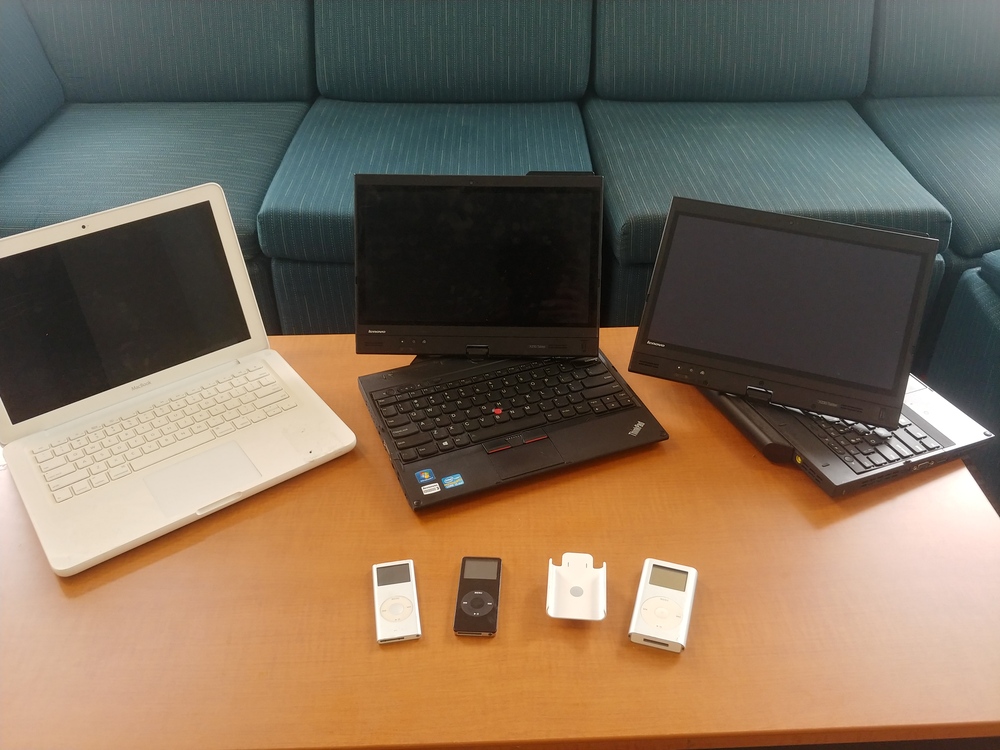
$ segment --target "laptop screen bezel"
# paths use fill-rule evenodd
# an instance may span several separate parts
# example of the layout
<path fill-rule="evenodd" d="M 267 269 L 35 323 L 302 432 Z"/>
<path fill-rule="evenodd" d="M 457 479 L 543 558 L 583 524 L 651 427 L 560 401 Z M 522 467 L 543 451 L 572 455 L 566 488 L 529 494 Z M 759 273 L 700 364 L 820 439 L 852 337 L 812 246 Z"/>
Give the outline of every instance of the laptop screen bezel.
<path fill-rule="evenodd" d="M 749 398 L 888 427 L 897 426 L 932 275 L 938 240 L 926 236 L 756 210 L 685 198 L 675 197 L 668 212 L 628 370 Z M 763 362 L 735 358 L 716 351 L 678 346 L 669 342 L 653 341 L 650 336 L 654 310 L 670 260 L 671 242 L 678 223 L 684 217 L 693 217 L 828 240 L 913 255 L 919 264 L 906 318 L 906 324 L 897 365 L 890 387 L 880 388 L 865 383 L 844 381 L 803 370 L 779 367 Z"/>
<path fill-rule="evenodd" d="M 0 257 L 23 253 L 99 232 L 128 223 L 202 203 L 209 203 L 249 334 L 247 338 L 225 347 L 109 389 L 72 403 L 17 422 L 12 422 L 6 406 L 0 401 L 0 445 L 6 445 L 17 439 L 87 418 L 96 412 L 134 398 L 139 399 L 161 387 L 235 361 L 242 357 L 268 348 L 268 341 L 224 193 L 218 184 L 208 183 L 0 239 Z"/>
<path fill-rule="evenodd" d="M 592 356 L 597 354 L 599 342 L 601 285 L 601 248 L 603 228 L 603 178 L 591 173 L 530 173 L 526 175 L 431 175 L 355 174 L 355 324 L 356 352 L 365 353 L 464 356 L 476 358 L 532 356 Z M 433 188 L 452 189 L 466 187 L 475 190 L 521 190 L 585 191 L 590 194 L 592 220 L 590 230 L 591 245 L 589 297 L 587 301 L 592 324 L 583 326 L 502 326 L 470 325 L 461 323 L 408 325 L 378 319 L 366 308 L 364 290 L 370 280 L 365 275 L 370 264 L 365 262 L 366 242 L 361 194 L 366 191 Z"/>

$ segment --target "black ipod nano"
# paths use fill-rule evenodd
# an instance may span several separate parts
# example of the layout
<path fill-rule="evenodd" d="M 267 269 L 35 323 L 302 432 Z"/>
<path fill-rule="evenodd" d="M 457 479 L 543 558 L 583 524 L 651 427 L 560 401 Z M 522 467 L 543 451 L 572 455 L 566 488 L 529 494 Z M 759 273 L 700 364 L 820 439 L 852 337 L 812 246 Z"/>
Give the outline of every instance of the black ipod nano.
<path fill-rule="evenodd" d="M 493 557 L 463 557 L 459 582 L 454 625 L 454 630 L 457 635 L 494 637 L 497 630 L 501 572 L 501 559 Z"/>

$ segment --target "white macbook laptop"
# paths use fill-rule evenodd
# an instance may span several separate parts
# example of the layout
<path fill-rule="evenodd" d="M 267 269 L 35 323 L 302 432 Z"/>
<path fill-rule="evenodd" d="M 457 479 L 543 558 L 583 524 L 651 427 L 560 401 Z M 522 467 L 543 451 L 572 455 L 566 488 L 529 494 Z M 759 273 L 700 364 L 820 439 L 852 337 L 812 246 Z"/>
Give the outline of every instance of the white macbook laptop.
<path fill-rule="evenodd" d="M 349 428 L 268 344 L 223 191 L 218 185 L 208 184 L 0 240 L 0 441 L 11 473 L 53 571 L 70 576 L 351 450 L 357 441 Z"/>

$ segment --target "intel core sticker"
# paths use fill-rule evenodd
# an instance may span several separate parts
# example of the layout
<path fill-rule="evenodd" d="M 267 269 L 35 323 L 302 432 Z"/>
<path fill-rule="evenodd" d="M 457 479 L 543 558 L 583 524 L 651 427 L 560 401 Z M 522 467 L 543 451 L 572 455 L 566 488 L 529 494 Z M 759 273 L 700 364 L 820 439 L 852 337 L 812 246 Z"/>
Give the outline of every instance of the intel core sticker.
<path fill-rule="evenodd" d="M 442 483 L 445 489 L 451 489 L 460 486 L 464 484 L 464 480 L 461 474 L 454 474 L 445 477 L 442 479 Z"/>
<path fill-rule="evenodd" d="M 421 484 L 435 479 L 434 471 L 429 469 L 424 469 L 419 471 L 415 472 L 415 476 L 417 480 Z"/>
<path fill-rule="evenodd" d="M 436 493 L 441 491 L 441 486 L 435 482 L 436 483 L 423 485 L 421 488 L 423 494 L 428 495 Z"/>

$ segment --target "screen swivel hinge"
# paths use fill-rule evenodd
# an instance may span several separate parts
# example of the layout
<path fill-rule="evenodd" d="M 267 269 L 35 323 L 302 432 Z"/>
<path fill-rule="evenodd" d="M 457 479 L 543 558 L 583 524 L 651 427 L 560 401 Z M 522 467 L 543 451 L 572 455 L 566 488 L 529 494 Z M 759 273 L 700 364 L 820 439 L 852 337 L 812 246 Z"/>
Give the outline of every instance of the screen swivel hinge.
<path fill-rule="evenodd" d="M 487 358 L 489 355 L 489 345 L 466 345 L 466 356 L 470 358 Z"/>
<path fill-rule="evenodd" d="M 773 396 L 773 391 L 763 388 L 751 386 L 746 387 L 745 397 L 749 400 L 758 401 L 768 403 L 770 402 Z"/>

